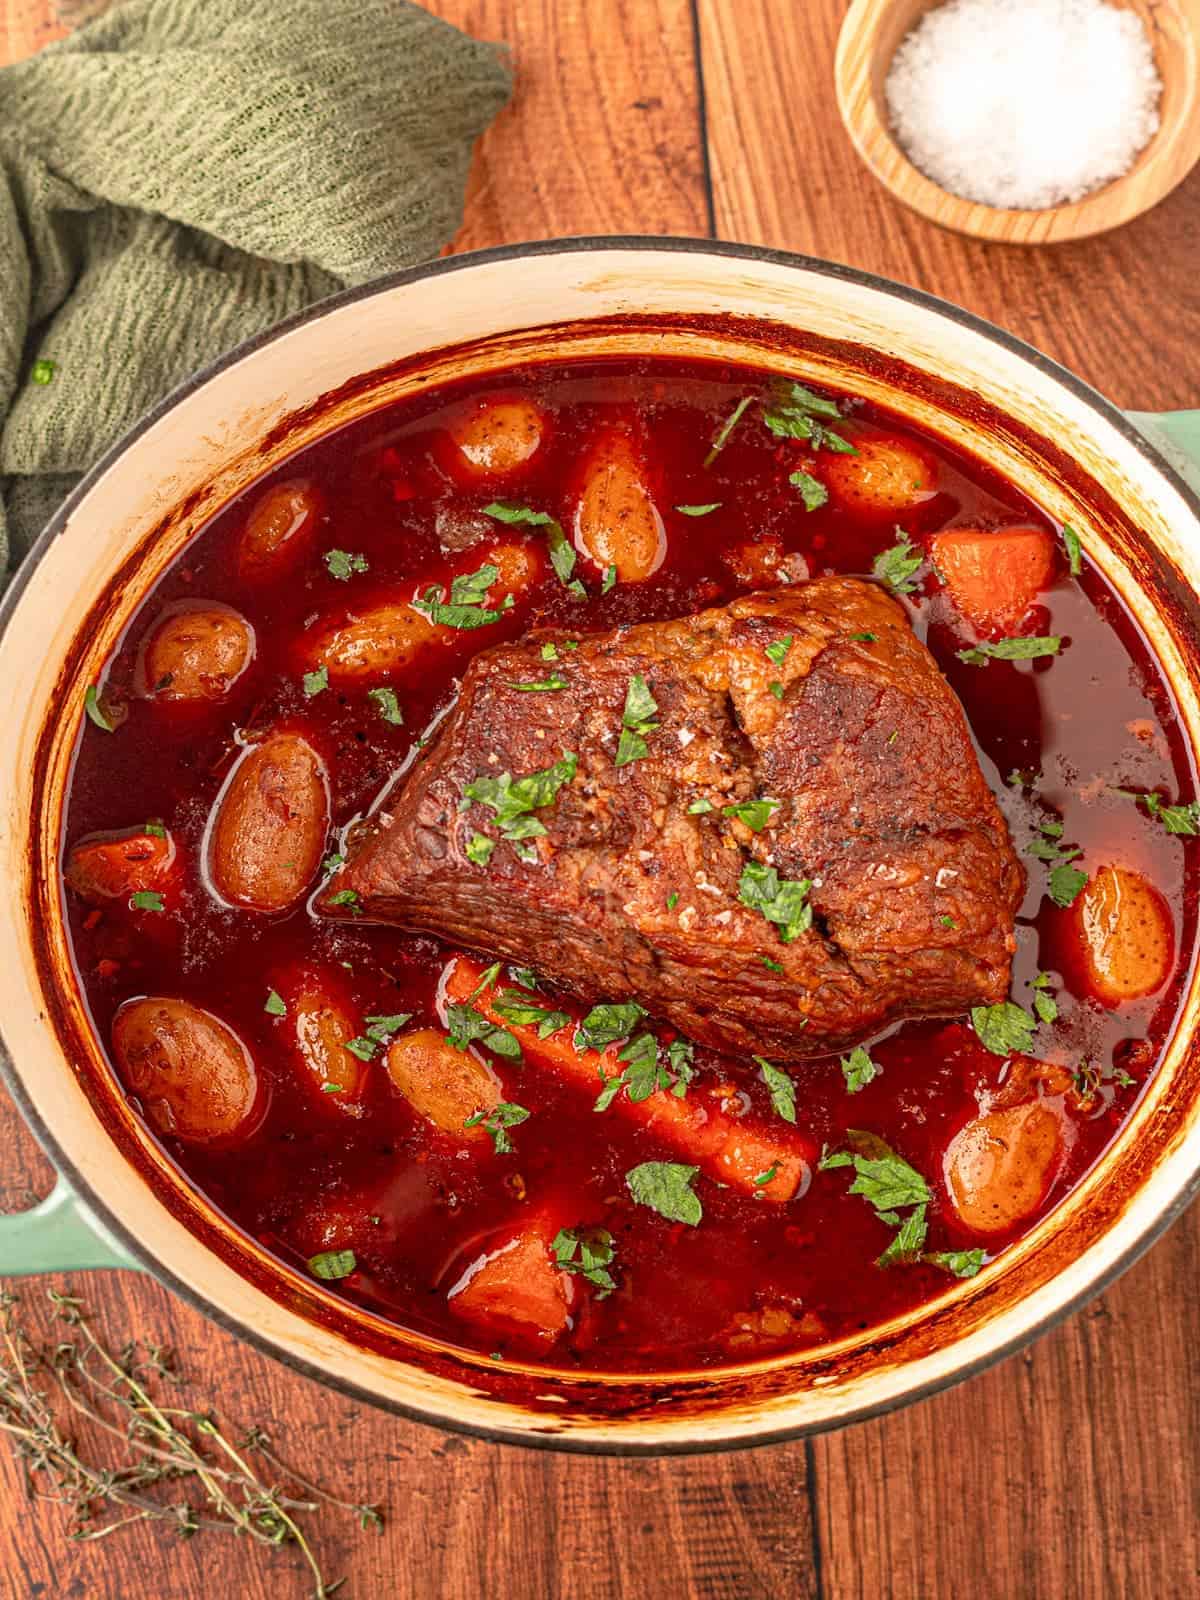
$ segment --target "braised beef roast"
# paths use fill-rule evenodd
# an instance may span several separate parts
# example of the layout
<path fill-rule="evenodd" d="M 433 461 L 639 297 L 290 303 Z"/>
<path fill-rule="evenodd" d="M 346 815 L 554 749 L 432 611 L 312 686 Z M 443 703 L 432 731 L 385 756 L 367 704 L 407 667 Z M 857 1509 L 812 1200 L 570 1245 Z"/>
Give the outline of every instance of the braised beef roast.
<path fill-rule="evenodd" d="M 752 596 L 676 621 L 628 626 L 584 637 L 570 650 L 564 636 L 542 633 L 480 653 L 467 668 L 457 706 L 321 896 L 321 910 L 416 929 L 536 968 L 550 983 L 590 1001 L 634 999 L 693 1039 L 720 1049 L 789 1061 L 848 1047 L 900 1018 L 958 1014 L 1006 998 L 1023 872 L 976 759 L 961 708 L 896 600 L 871 582 L 834 576 Z"/>

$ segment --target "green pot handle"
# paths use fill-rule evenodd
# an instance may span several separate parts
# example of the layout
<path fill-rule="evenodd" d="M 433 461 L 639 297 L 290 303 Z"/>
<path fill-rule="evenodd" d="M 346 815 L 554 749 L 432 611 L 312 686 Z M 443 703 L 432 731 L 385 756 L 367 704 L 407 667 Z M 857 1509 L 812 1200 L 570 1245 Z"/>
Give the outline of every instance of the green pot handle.
<path fill-rule="evenodd" d="M 47 1198 L 25 1213 L 0 1215 L 0 1277 L 117 1267 L 142 1270 L 142 1264 L 121 1244 L 87 1208 L 61 1175 Z"/>
<path fill-rule="evenodd" d="M 1130 419 L 1140 432 L 1151 442 L 1192 489 L 1200 494 L 1200 410 L 1154 413 L 1128 412 Z"/>

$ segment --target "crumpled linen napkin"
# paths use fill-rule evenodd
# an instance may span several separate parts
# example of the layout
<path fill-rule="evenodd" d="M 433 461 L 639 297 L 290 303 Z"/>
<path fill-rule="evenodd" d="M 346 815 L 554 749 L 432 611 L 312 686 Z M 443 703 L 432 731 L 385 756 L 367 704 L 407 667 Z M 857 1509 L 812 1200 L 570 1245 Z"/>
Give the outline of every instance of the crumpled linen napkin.
<path fill-rule="evenodd" d="M 77 476 L 169 389 L 230 347 L 335 289 L 435 256 L 458 229 L 472 144 L 510 97 L 510 73 L 499 53 L 402 0 L 125 0 L 115 10 L 27 61 L 0 71 L 0 575 L 22 555 Z"/>

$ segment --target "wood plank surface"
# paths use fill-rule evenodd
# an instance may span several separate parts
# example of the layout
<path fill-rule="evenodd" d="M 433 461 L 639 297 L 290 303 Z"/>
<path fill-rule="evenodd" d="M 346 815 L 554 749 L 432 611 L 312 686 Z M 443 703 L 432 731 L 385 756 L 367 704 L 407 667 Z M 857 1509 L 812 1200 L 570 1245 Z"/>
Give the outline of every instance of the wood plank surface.
<path fill-rule="evenodd" d="M 935 1401 L 812 1443 L 682 1461 L 624 1462 L 555 1457 L 448 1436 L 352 1405 L 239 1345 L 151 1283 L 124 1273 L 81 1279 L 109 1332 L 171 1341 L 231 1422 L 259 1423 L 346 1493 L 386 1499 L 392 1518 L 381 1536 L 322 1518 L 318 1536 L 331 1574 L 349 1576 L 344 1595 L 453 1600 L 626 1600 L 657 1590 L 678 1600 L 980 1596 L 983 1600 L 1190 1596 L 1200 1591 L 1200 1406 L 1195 1349 L 1200 1218 L 1194 1211 L 1116 1287 L 1022 1355 Z M 836 117 L 830 66 L 844 0 L 434 0 L 434 12 L 514 51 L 518 96 L 481 143 L 458 249 L 572 232 L 711 232 L 838 259 L 927 288 L 992 318 L 1058 357 L 1120 402 L 1150 409 L 1200 401 L 1200 173 L 1152 214 L 1109 238 L 1033 253 L 944 235 L 901 210 L 859 165 Z M 251 1600 L 307 1594 L 300 1563 L 287 1552 L 263 1561 L 244 1546 L 138 1528 L 98 1546 L 67 1545 L 53 1508 L 26 1509 L 10 1458 L 0 1449 L 0 1600 L 198 1600 L 216 1592 Z M 0 0 L 0 61 L 29 54 L 102 5 L 104 0 Z M 50 1170 L 9 1105 L 0 1105 L 0 1209 L 14 1209 L 49 1186 Z"/>

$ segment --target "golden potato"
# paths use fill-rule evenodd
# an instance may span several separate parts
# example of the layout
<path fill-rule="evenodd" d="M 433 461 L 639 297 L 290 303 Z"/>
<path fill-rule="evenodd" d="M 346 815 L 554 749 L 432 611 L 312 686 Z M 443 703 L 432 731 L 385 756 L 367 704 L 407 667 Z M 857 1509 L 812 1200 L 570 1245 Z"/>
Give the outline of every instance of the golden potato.
<path fill-rule="evenodd" d="M 144 693 L 160 701 L 214 701 L 224 699 L 253 660 L 255 645 L 254 629 L 238 612 L 222 604 L 188 604 L 168 608 L 143 642 L 139 654 L 139 675 Z"/>
<path fill-rule="evenodd" d="M 985 1235 L 1005 1232 L 1037 1211 L 1058 1173 L 1064 1151 L 1061 1117 L 1045 1102 L 1034 1100 L 1018 1105 L 992 1110 L 970 1121 L 953 1137 L 945 1153 L 943 1169 L 948 1194 L 961 1223 L 973 1233 Z"/>
<path fill-rule="evenodd" d="M 894 519 L 934 496 L 937 491 L 937 468 L 933 457 L 910 441 L 887 436 L 871 436 L 855 433 L 851 440 L 856 452 L 843 454 L 825 450 L 820 451 L 820 475 L 833 502 L 858 515 Z"/>
<path fill-rule="evenodd" d="M 1170 910 L 1160 893 L 1141 875 L 1123 867 L 1103 866 L 1091 878 L 1073 907 L 1079 932 L 1086 974 L 1091 990 L 1102 1000 L 1113 1005 L 1152 994 L 1168 980 L 1173 964 L 1174 936 Z"/>
<path fill-rule="evenodd" d="M 120 1007 L 113 1022 L 113 1048 L 126 1085 L 141 1100 L 148 1118 L 159 1131 L 193 1143 L 224 1142 L 250 1130 L 258 1097 L 258 1080 L 255 1065 L 244 1043 L 227 1024 L 211 1013 L 180 998 L 148 997 L 128 1001 Z"/>
<path fill-rule="evenodd" d="M 442 1132 L 464 1141 L 483 1142 L 490 1137 L 481 1124 L 468 1129 L 463 1124 L 478 1111 L 490 1112 L 502 1100 L 501 1084 L 490 1068 L 470 1053 L 453 1048 L 444 1035 L 432 1029 L 416 1029 L 395 1039 L 387 1050 L 386 1067 L 391 1080 L 418 1113 Z"/>
<path fill-rule="evenodd" d="M 615 566 L 618 582 L 640 582 L 654 573 L 664 561 L 667 546 L 663 520 L 654 503 L 647 485 L 645 467 L 629 433 L 613 426 L 597 436 L 586 458 L 574 518 L 573 532 L 576 548 L 602 570 Z"/>
<path fill-rule="evenodd" d="M 275 485 L 262 492 L 252 505 L 237 546 L 236 562 L 240 578 L 257 581 L 277 578 L 299 564 L 313 549 L 322 507 L 320 494 L 310 482 L 298 480 Z"/>
<path fill-rule="evenodd" d="M 329 823 L 328 783 L 323 760 L 301 735 L 287 732 L 274 734 L 260 744 L 247 749 L 233 769 L 219 797 L 209 831 L 207 863 L 211 883 L 220 897 L 229 903 L 258 911 L 277 912 L 287 909 L 303 894 L 319 867 Z"/>

